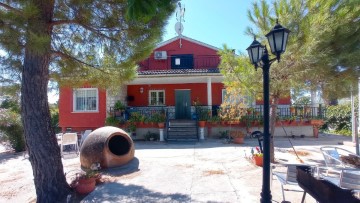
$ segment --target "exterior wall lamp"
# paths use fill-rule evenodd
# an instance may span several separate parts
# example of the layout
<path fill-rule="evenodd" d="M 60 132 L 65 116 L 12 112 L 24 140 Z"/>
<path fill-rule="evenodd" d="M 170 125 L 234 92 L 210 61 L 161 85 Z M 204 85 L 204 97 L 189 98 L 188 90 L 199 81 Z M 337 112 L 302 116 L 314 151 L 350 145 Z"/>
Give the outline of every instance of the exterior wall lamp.
<path fill-rule="evenodd" d="M 255 66 L 255 70 L 260 66 L 263 70 L 263 90 L 264 104 L 263 109 L 264 115 L 263 144 L 263 180 L 261 196 L 260 203 L 269 203 L 272 201 L 272 197 L 270 187 L 270 180 L 271 176 L 270 171 L 270 140 L 271 138 L 269 130 L 269 109 L 269 82 L 270 84 L 269 74 L 270 66 L 275 60 L 280 61 L 280 55 L 285 52 L 289 33 L 291 31 L 283 27 L 278 23 L 278 20 L 276 20 L 276 25 L 269 33 L 265 35 L 267 37 L 270 47 L 271 51 L 277 58 L 269 59 L 267 48 L 257 41 L 255 37 L 253 42 L 247 49 L 251 63 Z"/>
<path fill-rule="evenodd" d="M 142 94 L 144 92 L 144 88 L 142 87 L 140 87 L 140 93 Z"/>

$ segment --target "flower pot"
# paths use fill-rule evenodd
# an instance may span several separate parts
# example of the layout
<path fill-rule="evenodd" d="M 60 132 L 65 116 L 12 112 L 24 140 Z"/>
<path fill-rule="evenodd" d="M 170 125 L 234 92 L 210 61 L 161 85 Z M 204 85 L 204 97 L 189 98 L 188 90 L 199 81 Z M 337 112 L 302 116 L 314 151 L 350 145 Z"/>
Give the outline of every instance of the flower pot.
<path fill-rule="evenodd" d="M 198 121 L 199 127 L 203 127 L 201 128 L 205 127 L 206 121 Z"/>
<path fill-rule="evenodd" d="M 263 164 L 263 157 L 261 156 L 253 156 L 253 163 L 258 166 L 261 166 L 262 168 Z"/>
<path fill-rule="evenodd" d="M 84 195 L 88 194 L 94 190 L 95 189 L 96 179 L 94 178 L 80 178 L 78 181 L 77 185 L 76 185 L 75 189 L 78 194 Z"/>
<path fill-rule="evenodd" d="M 233 142 L 237 144 L 243 144 L 244 142 L 244 137 L 235 137 L 234 139 L 233 137 Z"/>
<path fill-rule="evenodd" d="M 162 123 L 158 123 L 158 127 L 160 128 L 164 128 L 165 127 L 165 123 L 161 122 Z"/>

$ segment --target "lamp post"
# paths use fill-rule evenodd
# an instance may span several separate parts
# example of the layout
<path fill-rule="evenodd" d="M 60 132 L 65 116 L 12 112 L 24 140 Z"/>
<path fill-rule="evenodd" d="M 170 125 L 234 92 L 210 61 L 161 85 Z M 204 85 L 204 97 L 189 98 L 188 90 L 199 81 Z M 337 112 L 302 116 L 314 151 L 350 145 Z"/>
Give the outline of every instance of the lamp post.
<path fill-rule="evenodd" d="M 265 203 L 270 203 L 272 198 L 270 187 L 270 176 L 271 178 L 270 169 L 270 139 L 271 139 L 269 131 L 269 110 L 270 112 L 269 103 L 269 72 L 271 64 L 276 60 L 279 62 L 280 60 L 280 55 L 285 51 L 288 39 L 288 35 L 290 32 L 288 29 L 284 28 L 276 20 L 276 25 L 266 36 L 270 45 L 271 51 L 277 58 L 269 59 L 268 52 L 266 46 L 261 45 L 255 38 L 251 45 L 247 49 L 251 62 L 255 67 L 256 70 L 260 65 L 263 70 L 263 92 L 264 104 L 263 108 L 264 116 L 263 143 L 264 147 L 263 152 L 263 180 L 261 196 L 260 202 Z"/>

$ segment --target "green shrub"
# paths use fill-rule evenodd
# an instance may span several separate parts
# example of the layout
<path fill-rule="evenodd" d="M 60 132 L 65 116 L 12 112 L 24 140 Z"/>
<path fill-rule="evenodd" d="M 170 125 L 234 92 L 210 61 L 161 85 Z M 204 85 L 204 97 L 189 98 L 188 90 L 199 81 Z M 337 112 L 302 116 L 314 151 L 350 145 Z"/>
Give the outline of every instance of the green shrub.
<path fill-rule="evenodd" d="M 155 141 L 159 140 L 160 137 L 159 134 L 150 132 L 149 130 L 145 135 L 145 137 L 144 135 L 145 140 L 150 141 Z"/>
<path fill-rule="evenodd" d="M 22 126 L 20 114 L 14 112 L 9 109 L 0 109 L 0 131 L 1 131 L 3 135 L 5 140 L 9 142 L 12 148 L 17 152 L 25 151 L 25 141 L 23 128 Z"/>
<path fill-rule="evenodd" d="M 111 126 L 118 127 L 118 126 L 120 122 L 118 119 L 112 116 L 108 117 L 107 117 L 105 121 L 105 125 L 107 126 Z"/>
<path fill-rule="evenodd" d="M 326 127 L 331 131 L 336 131 L 347 130 L 351 131 L 351 105 L 349 104 L 341 104 L 343 105 L 329 106 L 327 109 L 326 114 L 325 127 Z"/>

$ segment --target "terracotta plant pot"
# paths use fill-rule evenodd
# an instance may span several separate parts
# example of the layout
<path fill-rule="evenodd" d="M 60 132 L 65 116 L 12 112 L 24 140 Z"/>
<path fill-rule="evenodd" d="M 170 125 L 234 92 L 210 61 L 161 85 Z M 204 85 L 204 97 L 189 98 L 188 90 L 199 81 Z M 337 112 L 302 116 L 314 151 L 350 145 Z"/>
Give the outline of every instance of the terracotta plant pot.
<path fill-rule="evenodd" d="M 165 127 L 165 123 L 161 122 L 162 123 L 158 123 L 158 127 L 160 128 L 164 128 Z"/>
<path fill-rule="evenodd" d="M 199 127 L 203 127 L 201 128 L 205 127 L 206 123 L 206 121 L 198 121 Z"/>
<path fill-rule="evenodd" d="M 235 137 L 234 139 L 233 137 L 233 142 L 237 144 L 243 144 L 244 142 L 244 137 Z"/>
<path fill-rule="evenodd" d="M 88 178 L 84 179 L 80 178 L 78 181 L 77 185 L 76 185 L 75 189 L 78 194 L 84 195 L 88 194 L 94 190 L 95 189 L 96 179 L 94 178 Z"/>
<path fill-rule="evenodd" d="M 253 163 L 258 166 L 261 166 L 262 168 L 263 164 L 263 157 L 261 156 L 253 156 Z"/>

